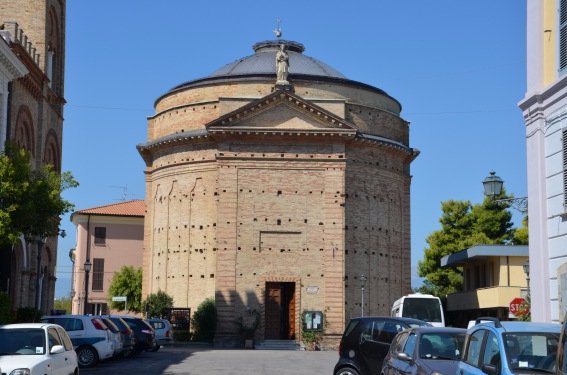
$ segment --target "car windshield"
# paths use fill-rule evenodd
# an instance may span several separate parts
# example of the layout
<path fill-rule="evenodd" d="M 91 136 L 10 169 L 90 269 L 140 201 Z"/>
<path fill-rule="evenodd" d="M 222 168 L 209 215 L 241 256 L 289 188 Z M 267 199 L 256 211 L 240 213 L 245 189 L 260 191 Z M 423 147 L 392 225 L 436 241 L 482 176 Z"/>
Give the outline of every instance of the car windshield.
<path fill-rule="evenodd" d="M 442 333 L 425 333 L 420 336 L 419 347 L 420 358 L 424 359 L 443 360 L 459 360 L 465 337 L 465 333 L 454 332 L 444 332 Z"/>
<path fill-rule="evenodd" d="M 536 332 L 518 332 L 514 333 L 507 333 L 503 334 L 504 347 L 508 364 L 512 370 L 521 369 L 527 369 L 535 371 L 542 370 L 552 372 L 555 365 L 555 359 L 558 346 L 559 334 Z"/>
<path fill-rule="evenodd" d="M 43 329 L 33 328 L 20 328 L 4 329 L 0 328 L 0 355 L 41 355 L 45 354 L 45 334 Z"/>
<path fill-rule="evenodd" d="M 404 299 L 402 316 L 405 317 L 423 320 L 429 322 L 442 322 L 441 309 L 438 299 L 429 298 L 408 297 Z"/>

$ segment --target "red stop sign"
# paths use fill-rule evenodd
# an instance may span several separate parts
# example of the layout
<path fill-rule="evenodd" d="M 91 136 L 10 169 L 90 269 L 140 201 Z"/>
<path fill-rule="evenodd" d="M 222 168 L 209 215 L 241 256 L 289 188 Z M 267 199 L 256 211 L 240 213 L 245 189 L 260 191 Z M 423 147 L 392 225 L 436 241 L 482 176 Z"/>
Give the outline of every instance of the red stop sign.
<path fill-rule="evenodd" d="M 524 314 L 527 312 L 528 306 L 524 298 L 519 297 L 515 297 L 509 304 L 509 312 L 513 314 L 515 316 L 519 316 Z"/>

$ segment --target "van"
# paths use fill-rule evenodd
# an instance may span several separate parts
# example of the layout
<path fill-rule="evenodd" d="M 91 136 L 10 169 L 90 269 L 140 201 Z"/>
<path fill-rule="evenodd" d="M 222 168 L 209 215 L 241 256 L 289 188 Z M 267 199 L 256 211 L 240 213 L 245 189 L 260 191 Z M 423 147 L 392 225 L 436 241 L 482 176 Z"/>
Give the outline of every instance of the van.
<path fill-rule="evenodd" d="M 393 303 L 391 314 L 392 317 L 400 317 L 411 318 L 425 321 L 436 327 L 445 327 L 445 322 L 442 304 L 440 298 L 432 295 L 426 294 L 417 293 L 413 294 L 409 294 L 400 298 Z"/>

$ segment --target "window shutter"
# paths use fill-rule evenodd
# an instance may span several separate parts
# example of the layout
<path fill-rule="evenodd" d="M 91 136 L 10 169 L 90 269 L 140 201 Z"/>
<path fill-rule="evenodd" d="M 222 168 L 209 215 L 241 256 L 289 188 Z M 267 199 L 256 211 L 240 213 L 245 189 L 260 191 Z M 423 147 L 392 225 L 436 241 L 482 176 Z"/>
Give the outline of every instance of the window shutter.
<path fill-rule="evenodd" d="M 567 0 L 561 0 L 560 3 L 559 18 L 560 22 L 559 41 L 559 69 L 560 71 L 567 67 Z"/>
<path fill-rule="evenodd" d="M 104 273 L 104 258 L 94 258 L 93 261 L 93 271 L 92 290 L 95 291 L 102 291 L 103 289 Z"/>

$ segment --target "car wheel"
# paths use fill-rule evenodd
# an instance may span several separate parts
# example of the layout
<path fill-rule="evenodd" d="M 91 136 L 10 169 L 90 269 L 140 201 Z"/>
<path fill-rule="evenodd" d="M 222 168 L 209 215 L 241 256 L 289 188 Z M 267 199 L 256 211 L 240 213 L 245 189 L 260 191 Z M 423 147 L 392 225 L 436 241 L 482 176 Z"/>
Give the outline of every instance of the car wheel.
<path fill-rule="evenodd" d="M 147 349 L 147 351 L 152 352 L 156 352 L 160 349 L 160 345 L 158 344 L 155 345 L 151 348 Z"/>
<path fill-rule="evenodd" d="M 80 367 L 85 367 L 85 368 L 94 366 L 98 361 L 98 355 L 95 349 L 91 347 L 85 346 L 86 347 L 82 347 L 77 350 L 77 354 L 78 362 Z"/>
<path fill-rule="evenodd" d="M 356 369 L 348 368 L 342 368 L 335 372 L 335 375 L 359 375 L 358 371 L 354 370 Z"/>

